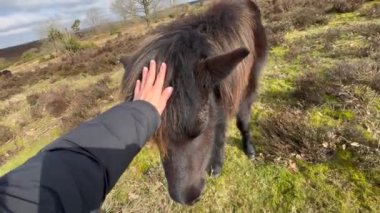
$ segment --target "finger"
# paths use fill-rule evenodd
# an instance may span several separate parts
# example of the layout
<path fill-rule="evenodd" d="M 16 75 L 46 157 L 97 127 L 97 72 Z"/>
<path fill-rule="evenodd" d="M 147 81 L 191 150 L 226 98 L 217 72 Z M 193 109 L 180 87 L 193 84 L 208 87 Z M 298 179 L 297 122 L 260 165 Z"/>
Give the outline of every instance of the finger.
<path fill-rule="evenodd" d="M 173 87 L 168 87 L 162 92 L 159 105 L 159 111 L 162 115 L 162 113 L 164 110 L 166 106 L 167 102 L 173 93 L 174 90 Z"/>
<path fill-rule="evenodd" d="M 138 79 L 135 86 L 134 95 L 134 99 L 132 100 L 137 100 L 139 97 L 140 89 L 141 85 L 141 81 L 139 80 Z"/>
<path fill-rule="evenodd" d="M 146 67 L 143 68 L 142 78 L 141 87 L 144 87 L 145 86 L 148 72 L 148 68 Z"/>
<path fill-rule="evenodd" d="M 154 83 L 156 76 L 156 63 L 153 59 L 150 63 L 150 65 L 146 82 L 146 85 L 144 86 L 152 86 Z"/>
<path fill-rule="evenodd" d="M 161 93 L 164 83 L 166 74 L 167 66 L 165 63 L 162 63 L 157 78 L 155 82 L 155 88 L 159 89 Z"/>

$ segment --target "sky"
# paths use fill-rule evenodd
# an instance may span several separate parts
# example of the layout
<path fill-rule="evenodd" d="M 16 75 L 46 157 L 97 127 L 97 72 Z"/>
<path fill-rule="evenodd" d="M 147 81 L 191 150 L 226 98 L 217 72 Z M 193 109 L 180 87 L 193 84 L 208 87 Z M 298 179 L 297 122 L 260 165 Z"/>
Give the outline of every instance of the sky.
<path fill-rule="evenodd" d="M 83 24 L 80 24 L 83 26 L 87 11 L 93 8 L 99 9 L 102 14 L 103 20 L 112 21 L 118 20 L 119 17 L 114 14 L 110 8 L 113 0 L 0 0 L 0 49 L 3 48 L 17 45 L 28 42 L 37 40 L 42 37 L 43 33 L 41 33 L 43 28 L 54 20 L 61 26 L 69 28 L 75 19 L 80 19 Z M 189 0 L 176 0 L 177 3 L 187 2 Z M 161 4 L 165 4 L 170 0 L 161 0 Z"/>

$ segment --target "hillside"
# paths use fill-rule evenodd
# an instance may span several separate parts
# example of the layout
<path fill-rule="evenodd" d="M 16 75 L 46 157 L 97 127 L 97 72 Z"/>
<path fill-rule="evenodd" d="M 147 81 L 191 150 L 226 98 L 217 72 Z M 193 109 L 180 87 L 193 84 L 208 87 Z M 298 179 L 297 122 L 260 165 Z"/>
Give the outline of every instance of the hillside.
<path fill-rule="evenodd" d="M 39 41 L 33 41 L 35 42 L 31 42 L 19 45 L 6 48 L 0 49 L 0 58 L 3 58 L 7 60 L 11 60 L 17 58 L 19 58 L 24 52 L 33 48 L 38 48 L 41 46 L 41 42 Z"/>
<path fill-rule="evenodd" d="M 103 206 L 104 212 L 380 212 L 380 5 L 380 1 L 351 0 L 343 1 L 338 0 L 326 1 L 300 0 L 288 1 L 280 0 L 274 5 L 268 0 L 259 0 L 271 47 L 267 64 L 262 74 L 258 99 L 254 106 L 250 124 L 259 155 L 255 161 L 249 161 L 242 151 L 240 135 L 232 120 L 228 130 L 226 161 L 222 175 L 216 179 L 209 179 L 201 201 L 190 207 L 175 204 L 169 197 L 157 148 L 150 143 L 135 160 L 110 194 Z M 62 56 L 32 68 L 33 72 L 21 69 L 8 79 L 0 81 L 0 174 L 4 174 L 19 165 L 51 141 L 80 123 L 109 108 L 119 102 L 118 92 L 123 70 L 117 61 L 120 56 L 134 50 L 146 34 L 143 24 L 137 23 L 122 30 L 122 36 L 98 35 L 92 42 L 100 44 L 84 50 L 74 57 Z M 154 26 L 170 21 L 184 14 L 198 12 L 203 9 L 196 5 L 181 8 L 160 18 Z"/>

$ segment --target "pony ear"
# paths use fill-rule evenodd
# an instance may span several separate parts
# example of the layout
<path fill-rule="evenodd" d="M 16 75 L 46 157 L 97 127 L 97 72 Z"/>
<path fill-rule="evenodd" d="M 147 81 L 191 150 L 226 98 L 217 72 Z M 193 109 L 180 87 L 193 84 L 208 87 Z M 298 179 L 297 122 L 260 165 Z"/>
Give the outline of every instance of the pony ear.
<path fill-rule="evenodd" d="M 240 48 L 222 55 L 220 55 L 205 59 L 205 60 L 199 63 L 199 65 L 200 77 L 204 84 L 216 84 L 218 83 L 228 76 L 241 61 L 248 56 L 250 52 L 247 48 Z"/>

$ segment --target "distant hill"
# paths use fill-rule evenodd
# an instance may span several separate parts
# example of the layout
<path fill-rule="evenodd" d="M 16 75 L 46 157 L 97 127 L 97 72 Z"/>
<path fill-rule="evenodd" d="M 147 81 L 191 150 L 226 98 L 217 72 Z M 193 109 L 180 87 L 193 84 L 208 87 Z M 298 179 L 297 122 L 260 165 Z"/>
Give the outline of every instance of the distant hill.
<path fill-rule="evenodd" d="M 6 60 L 10 60 L 19 58 L 24 52 L 32 48 L 40 48 L 42 44 L 42 41 L 38 40 L 39 41 L 35 41 L 19 45 L 5 48 L 4 49 L 0 49 L 0 58 L 5 58 Z"/>

